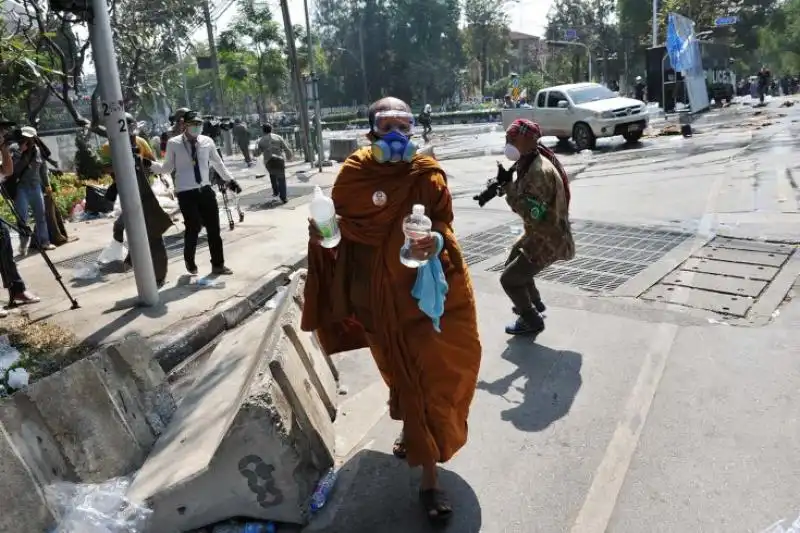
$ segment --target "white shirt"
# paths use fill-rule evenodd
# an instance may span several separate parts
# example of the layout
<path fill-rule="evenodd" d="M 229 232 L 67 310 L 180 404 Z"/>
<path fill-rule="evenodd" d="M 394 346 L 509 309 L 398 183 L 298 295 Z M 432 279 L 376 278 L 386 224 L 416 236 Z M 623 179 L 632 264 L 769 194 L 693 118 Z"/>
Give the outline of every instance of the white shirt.
<path fill-rule="evenodd" d="M 224 180 L 229 181 L 234 179 L 220 158 L 215 143 L 210 137 L 199 135 L 196 140 L 197 158 L 202 182 L 197 183 L 195 175 L 191 144 L 183 134 L 172 138 L 167 142 L 165 159 L 162 164 L 152 163 L 152 170 L 157 173 L 167 174 L 176 171 L 175 182 L 175 191 L 179 192 L 197 189 L 211 184 L 209 178 L 209 171 L 211 165 Z"/>

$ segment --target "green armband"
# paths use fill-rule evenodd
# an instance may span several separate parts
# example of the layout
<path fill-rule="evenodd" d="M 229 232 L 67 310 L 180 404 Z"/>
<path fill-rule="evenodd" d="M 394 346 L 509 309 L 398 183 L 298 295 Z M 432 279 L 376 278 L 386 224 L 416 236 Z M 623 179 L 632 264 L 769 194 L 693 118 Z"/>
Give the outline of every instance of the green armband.
<path fill-rule="evenodd" d="M 534 198 L 528 197 L 526 201 L 531 217 L 535 220 L 541 221 L 545 218 L 547 211 L 547 206 Z"/>

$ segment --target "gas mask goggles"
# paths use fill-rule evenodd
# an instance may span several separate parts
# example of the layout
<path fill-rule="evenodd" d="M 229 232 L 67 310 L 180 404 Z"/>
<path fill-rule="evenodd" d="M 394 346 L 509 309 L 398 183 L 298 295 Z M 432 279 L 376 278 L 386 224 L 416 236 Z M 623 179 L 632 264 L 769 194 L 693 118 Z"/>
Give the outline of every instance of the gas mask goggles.
<path fill-rule="evenodd" d="M 393 111 L 383 111 L 376 113 L 371 129 L 372 133 L 379 138 L 372 143 L 372 152 L 374 159 L 380 163 L 410 162 L 418 151 L 418 146 L 410 138 L 414 124 L 414 119 L 411 113 L 404 111 Z"/>

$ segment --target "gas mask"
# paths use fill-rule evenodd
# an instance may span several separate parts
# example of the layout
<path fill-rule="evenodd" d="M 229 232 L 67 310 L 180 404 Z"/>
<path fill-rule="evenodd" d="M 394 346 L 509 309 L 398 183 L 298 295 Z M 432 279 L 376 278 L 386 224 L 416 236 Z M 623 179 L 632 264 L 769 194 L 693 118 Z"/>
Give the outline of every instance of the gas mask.
<path fill-rule="evenodd" d="M 376 161 L 383 163 L 410 162 L 417 152 L 418 147 L 410 138 L 413 125 L 413 115 L 404 111 L 383 111 L 376 114 L 372 128 L 372 134 L 379 138 L 372 143 L 372 154 Z"/>

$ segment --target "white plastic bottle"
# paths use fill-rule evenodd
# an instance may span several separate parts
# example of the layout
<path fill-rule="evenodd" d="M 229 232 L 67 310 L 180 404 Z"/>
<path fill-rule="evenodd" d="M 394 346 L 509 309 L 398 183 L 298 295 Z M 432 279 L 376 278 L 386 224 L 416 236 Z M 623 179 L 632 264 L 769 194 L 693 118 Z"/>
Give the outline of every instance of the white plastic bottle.
<path fill-rule="evenodd" d="M 425 215 L 425 206 L 417 204 L 412 207 L 412 213 L 406 217 L 403 222 L 403 231 L 405 235 L 405 242 L 400 251 L 400 260 L 402 264 L 410 268 L 417 268 L 426 264 L 428 260 L 418 260 L 412 257 L 411 252 L 411 244 L 415 241 L 431 236 L 432 223 L 431 219 Z"/>
<path fill-rule="evenodd" d="M 334 206 L 332 199 L 324 195 L 320 186 L 315 186 L 313 198 L 310 204 L 310 212 L 311 216 L 323 237 L 322 246 L 326 248 L 332 248 L 338 245 L 341 239 Z"/>

